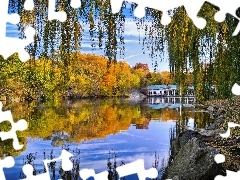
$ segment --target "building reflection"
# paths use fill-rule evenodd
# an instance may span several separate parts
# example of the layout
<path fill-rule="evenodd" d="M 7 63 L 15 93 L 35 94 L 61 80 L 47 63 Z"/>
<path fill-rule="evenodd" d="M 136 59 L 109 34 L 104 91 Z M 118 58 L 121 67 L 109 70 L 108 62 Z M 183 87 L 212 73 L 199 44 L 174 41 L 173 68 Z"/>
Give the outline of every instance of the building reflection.
<path fill-rule="evenodd" d="M 169 105 L 176 104 L 188 105 L 192 105 L 194 104 L 196 99 L 194 98 L 196 97 L 149 97 L 145 99 L 144 103 L 147 104 L 153 105 L 158 104 L 165 104 Z"/>

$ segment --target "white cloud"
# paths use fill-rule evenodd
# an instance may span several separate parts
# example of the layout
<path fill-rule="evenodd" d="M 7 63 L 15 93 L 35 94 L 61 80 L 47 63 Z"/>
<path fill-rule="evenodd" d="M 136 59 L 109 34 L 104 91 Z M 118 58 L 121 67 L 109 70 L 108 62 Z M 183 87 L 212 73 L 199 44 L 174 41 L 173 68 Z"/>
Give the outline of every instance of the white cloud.
<path fill-rule="evenodd" d="M 129 36 L 134 36 L 142 38 L 145 36 L 145 25 L 147 25 L 151 26 L 152 24 L 152 23 L 148 21 L 144 22 L 144 26 L 143 24 L 142 26 L 139 30 L 137 27 L 137 26 L 136 22 L 131 19 L 133 18 L 126 18 L 125 20 L 124 35 Z"/>
<path fill-rule="evenodd" d="M 144 35 L 144 31 L 142 29 L 138 30 L 137 27 L 136 22 L 131 21 L 127 19 L 125 23 L 124 31 L 124 35 L 127 36 L 131 36 L 142 37 Z"/>
<path fill-rule="evenodd" d="M 95 46 L 96 47 L 92 46 L 94 43 L 95 42 L 88 41 L 90 42 L 84 41 L 81 43 L 81 48 L 97 48 L 98 50 L 99 46 L 98 48 L 98 43 L 95 43 Z M 104 45 L 103 44 L 102 48 L 106 47 Z"/>
<path fill-rule="evenodd" d="M 147 168 L 151 168 L 153 164 L 155 161 L 155 157 L 154 153 L 141 153 L 137 154 L 131 155 L 124 154 L 126 155 L 118 156 L 116 159 L 117 165 L 119 165 L 121 161 L 124 161 L 125 164 L 131 163 L 137 160 L 142 159 L 144 160 L 144 166 Z M 82 157 L 82 161 L 81 164 L 82 168 L 86 168 L 93 169 L 98 173 L 102 171 L 107 170 L 107 153 L 106 155 L 106 159 L 98 159 L 94 160 L 94 163 L 92 160 L 88 160 L 88 161 L 83 158 L 85 157 Z M 164 157 L 167 158 L 167 153 L 160 152 L 162 153 L 160 155 L 158 154 L 160 157 Z"/>
<path fill-rule="evenodd" d="M 143 55 L 143 53 L 141 53 L 137 54 L 131 55 L 123 59 L 119 59 L 118 61 L 126 60 L 140 55 Z"/>
<path fill-rule="evenodd" d="M 139 44 L 139 40 L 137 40 L 135 39 L 136 40 L 131 39 L 133 40 L 128 39 L 124 39 L 124 42 L 127 43 L 135 43 Z M 120 41 L 120 39 L 116 39 L 118 40 L 119 43 Z"/>
<path fill-rule="evenodd" d="M 144 37 L 145 32 L 144 28 L 142 28 L 141 27 L 138 31 L 136 21 L 135 22 L 132 18 L 128 17 L 126 18 L 125 19 L 124 30 L 124 34 L 125 36 L 129 36 Z M 89 29 L 89 24 L 84 24 L 86 23 L 82 24 L 82 28 L 84 29 L 84 33 L 86 36 L 89 36 L 89 32 L 90 28 Z M 144 22 L 144 26 L 143 27 L 145 27 L 146 23 L 147 25 L 151 25 L 151 24 L 148 20 L 147 22 Z M 96 24 L 99 22 L 95 21 Z M 87 34 L 88 32 L 88 35 Z"/>
<path fill-rule="evenodd" d="M 80 49 L 80 52 L 86 54 L 91 54 L 102 55 L 103 53 L 103 51 L 99 50 L 84 50 Z"/>
<path fill-rule="evenodd" d="M 133 4 L 127 1 L 126 2 L 126 8 L 129 9 L 131 8 L 131 4 Z"/>
<path fill-rule="evenodd" d="M 119 53 L 120 49 L 120 45 L 119 47 L 117 51 L 118 51 L 117 59 L 121 61 L 121 60 L 126 61 L 132 66 L 138 62 L 147 63 L 149 64 L 149 67 L 152 71 L 153 67 L 151 67 L 152 62 L 148 55 L 149 54 L 149 50 L 145 48 L 145 54 L 143 54 L 142 45 L 142 39 L 145 35 L 145 31 L 144 28 L 138 30 L 137 28 L 136 21 L 134 21 L 131 17 L 127 17 L 125 20 L 124 31 L 125 52 L 124 59 L 121 55 L 121 58 Z M 103 45 L 101 50 L 98 46 L 98 38 L 96 37 L 93 38 L 93 42 L 92 40 L 89 33 L 89 24 L 82 23 L 82 27 L 84 30 L 82 37 L 81 47 L 80 51 L 83 53 L 89 53 L 99 55 L 104 55 L 105 41 L 103 38 Z M 19 32 L 17 27 L 18 26 L 7 23 L 7 36 L 10 37 L 19 37 Z M 157 69 L 162 69 L 166 70 L 169 69 L 168 65 L 166 62 L 162 62 Z M 164 60 L 168 59 L 167 55 L 166 57 L 167 52 L 164 57 Z M 151 25 L 151 22 L 145 22 L 143 23 Z M 127 3 L 127 6 L 130 7 L 132 3 Z M 90 46 L 94 43 L 95 43 L 96 47 L 94 47 Z M 120 42 L 120 38 L 117 38 L 117 41 Z M 140 39 L 140 44 L 139 41 L 139 37 Z M 142 57 L 137 57 L 140 56 Z"/>

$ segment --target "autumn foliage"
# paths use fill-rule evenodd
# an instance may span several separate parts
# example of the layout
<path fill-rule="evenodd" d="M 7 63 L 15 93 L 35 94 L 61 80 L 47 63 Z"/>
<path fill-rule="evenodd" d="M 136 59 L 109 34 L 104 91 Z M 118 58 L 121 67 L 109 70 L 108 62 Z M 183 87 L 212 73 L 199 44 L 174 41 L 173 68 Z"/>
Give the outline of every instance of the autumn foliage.
<path fill-rule="evenodd" d="M 0 98 L 11 99 L 16 99 L 16 98 L 33 100 L 36 99 L 50 99 L 66 97 L 67 98 L 98 97 L 107 96 L 127 96 L 131 90 L 139 87 L 141 77 L 143 74 L 143 70 L 133 70 L 128 63 L 123 61 L 109 64 L 109 60 L 103 56 L 99 56 L 91 54 L 71 53 L 73 54 L 68 55 L 68 65 L 67 67 L 61 59 L 39 58 L 35 60 L 32 59 L 25 63 L 21 62 L 16 54 L 5 60 L 1 57 L 0 64 L 0 77 L 1 85 L 0 89 L 2 97 Z"/>
<path fill-rule="evenodd" d="M 170 77 L 170 72 L 166 71 L 160 72 L 150 72 L 147 64 L 137 63 L 133 68 L 126 61 L 121 61 L 113 63 L 109 63 L 109 59 L 105 57 L 91 54 L 82 54 L 77 52 L 68 55 L 68 66 L 58 57 L 52 58 L 41 57 L 35 60 L 31 59 L 25 63 L 21 62 L 16 54 L 13 55 L 5 60 L 1 57 L 0 64 L 0 84 L 1 100 L 10 100 L 14 99 L 31 100 L 39 99 L 41 100 L 65 98 L 70 99 L 74 98 L 93 97 L 111 97 L 128 96 L 131 91 L 136 89 L 140 89 L 149 85 L 156 84 L 173 84 L 175 80 Z"/>
<path fill-rule="evenodd" d="M 97 97 L 94 101 L 86 99 L 73 101 L 62 101 L 58 102 L 48 101 L 43 104 L 35 101 L 30 103 L 12 103 L 4 105 L 4 110 L 11 110 L 14 120 L 22 119 L 25 118 L 29 126 L 27 130 L 19 132 L 18 137 L 21 137 L 21 142 L 26 143 L 27 137 L 34 138 L 41 138 L 45 140 L 51 140 L 53 146 L 60 146 L 65 143 L 79 143 L 85 141 L 89 141 L 94 139 L 105 138 L 110 135 L 119 133 L 119 131 L 125 131 L 129 129 L 131 125 L 136 125 L 136 128 L 148 128 L 150 121 L 177 121 L 183 124 L 185 123 L 184 118 L 179 119 L 180 117 L 179 112 L 175 109 L 159 109 L 157 110 L 149 108 L 140 104 L 131 104 L 128 100 L 119 98 L 97 99 Z M 3 152 L 7 152 L 11 146 L 11 142 L 4 142 L 4 147 L 0 153 L 0 158 Z M 185 117 L 192 118 L 201 119 L 201 117 L 194 117 L 194 112 L 186 112 L 190 110 L 186 108 Z M 204 121 L 197 121 L 198 127 L 205 126 Z M 5 127 L 3 124 L 2 128 Z"/>

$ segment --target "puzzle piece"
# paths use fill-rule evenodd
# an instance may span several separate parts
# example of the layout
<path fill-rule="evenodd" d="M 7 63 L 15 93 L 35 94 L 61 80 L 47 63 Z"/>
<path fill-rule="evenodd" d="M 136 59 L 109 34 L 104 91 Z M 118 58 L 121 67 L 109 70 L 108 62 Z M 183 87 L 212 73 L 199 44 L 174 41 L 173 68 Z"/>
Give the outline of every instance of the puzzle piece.
<path fill-rule="evenodd" d="M 3 168 L 10 168 L 14 166 L 15 164 L 14 158 L 11 156 L 9 156 L 7 157 L 2 160 L 0 158 L 0 180 L 6 180 L 6 178 L 4 174 Z"/>
<path fill-rule="evenodd" d="M 135 161 L 134 162 L 117 167 L 116 170 L 118 172 L 119 178 L 134 174 L 137 174 L 139 180 L 144 180 L 147 178 L 156 178 L 158 175 L 156 168 L 152 168 L 148 170 L 145 170 L 144 167 L 144 160 L 142 159 Z M 94 169 L 84 169 L 79 172 L 80 177 L 84 180 L 86 180 L 91 177 L 94 177 L 94 180 L 108 180 L 108 171 L 104 171 L 98 174 L 96 174 Z"/>
<path fill-rule="evenodd" d="M 240 178 L 240 171 L 236 172 L 228 170 L 226 170 L 226 176 L 224 176 L 220 175 L 216 176 L 214 180 L 239 180 Z"/>
<path fill-rule="evenodd" d="M 94 180 L 108 180 L 108 171 L 104 171 L 98 174 L 95 174 L 95 170 L 93 169 L 82 169 L 79 173 L 80 177 L 84 180 L 86 180 L 91 177 L 94 177 Z"/>
<path fill-rule="evenodd" d="M 239 6 L 240 8 L 240 1 L 236 0 L 221 1 L 217 0 L 208 0 L 208 2 L 214 5 L 219 7 L 220 8 L 220 12 L 219 10 L 215 15 L 215 20 L 219 22 L 223 22 L 225 20 L 226 16 L 227 13 L 232 15 L 237 18 L 238 18 L 240 17 L 236 16 L 236 11 Z"/>
<path fill-rule="evenodd" d="M 138 175 L 138 179 L 141 180 L 145 180 L 147 178 L 157 178 L 158 174 L 158 172 L 156 168 L 151 168 L 147 170 L 145 170 L 144 165 L 144 161 L 143 159 L 139 159 L 139 160 L 133 162 L 122 166 L 117 167 L 116 169 L 117 173 L 118 171 L 119 177 L 123 177 L 137 173 L 136 174 Z"/>
<path fill-rule="evenodd" d="M 34 6 L 34 4 L 33 0 L 26 0 L 24 4 L 24 9 L 27 10 L 33 10 Z"/>
<path fill-rule="evenodd" d="M 191 0 L 167 0 L 169 1 L 161 0 L 156 1 L 154 0 L 147 0 L 149 1 L 143 0 L 130 0 L 130 1 L 138 4 L 134 12 L 135 17 L 141 18 L 145 16 L 145 9 L 146 7 L 155 9 L 163 12 L 161 22 L 164 26 L 170 23 L 171 19 L 167 11 L 172 10 L 182 5 L 184 5 L 187 12 L 189 16 L 193 21 L 196 26 L 197 27 L 201 29 L 205 27 L 206 23 L 206 22 L 203 18 L 197 17 L 197 15 L 201 8 L 204 3 L 204 1 L 200 0 L 194 1 L 194 7 Z M 112 12 L 115 13 L 119 12 L 122 4 L 124 0 L 111 0 Z"/>
<path fill-rule="evenodd" d="M 17 24 L 20 20 L 20 18 L 18 14 L 8 14 L 8 8 L 9 0 L 1 0 L 0 3 L 0 43 L 0 53 L 5 59 L 17 52 L 21 61 L 27 61 L 30 57 L 28 53 L 23 49 L 34 41 L 34 36 L 35 32 L 34 28 L 30 27 L 26 28 L 25 32 L 26 36 L 26 39 L 22 39 L 9 37 L 6 37 L 6 23 L 8 22 L 13 24 Z"/>
<path fill-rule="evenodd" d="M 230 14 L 239 20 L 240 20 L 240 17 L 237 16 L 236 13 L 237 8 L 240 7 L 240 1 L 238 0 L 218 1 L 220 0 L 208 0 L 208 2 L 214 5 L 219 7 L 221 9 L 215 15 L 215 20 L 219 22 L 223 22 L 225 20 L 227 12 L 229 14 Z M 233 34 L 233 36 L 236 36 L 239 32 L 240 28 L 240 24 L 239 22 Z"/>
<path fill-rule="evenodd" d="M 230 130 L 231 132 L 230 128 L 239 127 L 240 127 L 240 124 L 237 124 L 232 122 L 228 122 L 228 128 L 226 132 L 222 134 L 219 135 L 224 138 L 228 138 L 230 135 Z"/>
<path fill-rule="evenodd" d="M 141 18 L 145 16 L 145 9 L 146 7 L 162 11 L 162 16 L 161 23 L 164 25 L 168 25 L 171 21 L 171 19 L 167 11 L 172 10 L 183 5 L 184 6 L 189 17 L 193 22 L 197 28 L 202 29 L 206 26 L 206 20 L 197 16 L 198 13 L 203 5 L 206 1 L 204 0 L 198 0 L 194 1 L 194 5 L 192 0 L 157 0 L 159 1 L 153 0 L 130 0 L 130 2 L 133 2 L 138 4 L 134 12 L 134 15 L 139 18 Z M 229 13 L 230 14 L 239 20 L 240 20 L 240 19 L 236 14 L 236 7 L 240 7 L 240 1 L 238 0 L 223 1 L 217 0 L 208 0 L 208 2 L 220 8 L 220 11 L 215 14 L 215 20 L 219 22 L 225 21 L 224 20 L 227 13 Z M 120 11 L 122 4 L 124 0 L 111 0 L 112 13 L 116 13 Z M 233 34 L 234 36 L 237 35 L 240 29 L 240 25 L 239 23 Z"/>
<path fill-rule="evenodd" d="M 28 126 L 26 120 L 22 119 L 15 123 L 13 120 L 12 115 L 10 111 L 7 111 L 3 112 L 2 109 L 2 104 L 0 101 L 0 123 L 5 121 L 9 121 L 11 125 L 11 130 L 8 132 L 0 132 L 0 137 L 2 140 L 3 141 L 7 139 L 13 139 L 13 148 L 16 150 L 22 149 L 23 145 L 20 145 L 17 136 L 16 131 L 21 131 L 26 130 Z"/>
<path fill-rule="evenodd" d="M 20 19 L 19 15 L 17 14 L 8 14 L 8 8 L 9 0 L 1 0 L 0 3 L 0 17 L 1 15 L 0 24 L 0 43 L 1 41 L 0 48 L 0 53 L 5 59 L 17 52 L 19 55 L 20 60 L 24 62 L 28 60 L 30 57 L 28 53 L 23 49 L 34 41 L 34 38 L 35 32 L 34 28 L 30 27 L 26 28 L 25 32 L 26 38 L 27 39 L 21 39 L 9 37 L 6 37 L 6 23 L 8 22 L 14 24 L 15 24 L 19 23 Z M 55 11 L 55 7 L 56 1 L 54 0 L 49 0 L 48 11 L 48 20 L 52 20 L 56 19 L 62 22 L 64 22 L 67 18 L 66 12 L 62 11 L 57 12 Z M 24 8 L 27 10 L 33 10 L 34 6 L 34 4 L 33 0 L 26 0 L 24 4 Z M 71 0 L 71 6 L 74 8 L 79 8 L 81 5 L 81 1 L 79 0 Z"/>
<path fill-rule="evenodd" d="M 73 164 L 69 158 L 73 156 L 72 154 L 65 150 L 62 150 L 62 151 L 61 155 L 57 158 L 56 158 L 49 160 L 44 160 L 44 166 L 46 170 L 46 172 L 38 175 L 35 175 L 34 177 L 33 173 L 34 169 L 31 164 L 28 164 L 24 165 L 22 169 L 24 173 L 26 176 L 26 178 L 21 180 L 51 180 L 50 175 L 49 169 L 47 164 L 53 162 L 58 161 L 62 161 L 62 169 L 65 171 L 69 171 L 73 168 Z"/>
<path fill-rule="evenodd" d="M 236 83 L 235 83 L 232 88 L 232 93 L 235 95 L 240 95 L 240 86 Z"/>
<path fill-rule="evenodd" d="M 220 175 L 216 176 L 214 180 L 220 180 L 225 179 L 232 180 L 236 180 L 240 179 L 240 171 L 237 172 L 226 170 L 226 176 L 224 176 Z M 221 154 L 217 154 L 214 159 L 215 159 L 216 163 L 221 163 L 225 162 L 225 156 Z"/>
<path fill-rule="evenodd" d="M 48 11 L 48 20 L 51 20 L 49 21 L 57 19 L 58 20 L 61 22 L 62 22 L 66 21 L 67 17 L 67 15 L 65 11 L 60 11 L 56 12 L 55 10 L 56 0 L 49 0 Z M 79 8 L 81 5 L 81 0 L 71 0 L 71 1 L 70 5 L 74 8 Z"/>
<path fill-rule="evenodd" d="M 217 164 L 225 162 L 225 156 L 222 154 L 218 154 L 216 155 L 215 155 L 214 159 Z"/>
<path fill-rule="evenodd" d="M 55 7 L 56 1 L 54 0 L 49 0 L 48 9 L 48 19 L 49 21 L 54 20 L 56 20 L 54 19 L 61 21 L 59 22 L 63 22 L 66 21 L 67 17 L 67 16 L 66 12 L 62 11 L 58 11 L 58 12 L 55 11 Z"/>
<path fill-rule="evenodd" d="M 76 8 L 80 8 L 81 6 L 81 0 L 71 0 L 71 4 L 70 2 L 71 7 Z"/>
<path fill-rule="evenodd" d="M 223 179 L 235 180 L 240 179 L 240 171 L 237 172 L 226 170 L 226 176 L 224 176 L 220 175 L 216 176 L 214 180 L 225 180 Z M 237 124 L 232 122 L 228 122 L 228 129 L 226 133 L 222 134 L 220 134 L 221 137 L 226 138 L 230 136 L 230 128 L 239 126 L 240 128 L 240 124 Z M 225 161 L 225 156 L 222 154 L 217 154 L 214 159 L 216 163 L 224 163 Z M 232 88 L 232 93 L 236 95 L 240 95 L 240 86 L 236 83 L 235 83 Z M 215 15 L 218 16 L 220 15 Z"/>

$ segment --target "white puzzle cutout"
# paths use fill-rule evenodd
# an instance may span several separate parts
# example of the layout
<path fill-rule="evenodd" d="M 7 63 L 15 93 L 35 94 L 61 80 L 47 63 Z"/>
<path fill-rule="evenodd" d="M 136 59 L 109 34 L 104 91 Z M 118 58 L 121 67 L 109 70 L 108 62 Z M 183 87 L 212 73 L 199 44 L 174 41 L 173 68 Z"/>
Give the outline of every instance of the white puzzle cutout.
<path fill-rule="evenodd" d="M 34 4 L 33 0 L 25 0 L 24 7 L 24 9 L 30 11 L 34 9 Z"/>
<path fill-rule="evenodd" d="M 79 171 L 79 173 L 80 177 L 84 180 L 86 180 L 91 177 L 95 178 L 93 179 L 96 180 L 108 180 L 108 171 L 104 171 L 100 173 L 96 174 L 94 169 L 83 169 Z"/>
<path fill-rule="evenodd" d="M 2 55 L 4 59 L 8 58 L 10 56 L 15 53 L 18 53 L 19 57 L 22 62 L 26 62 L 30 57 L 29 53 L 25 50 L 26 46 L 27 46 L 34 42 L 35 29 L 32 27 L 28 27 L 26 28 L 24 34 L 25 32 L 26 39 L 15 38 L 6 36 L 6 31 L 7 23 L 10 23 L 15 25 L 19 23 L 20 19 L 20 18 L 19 14 L 8 14 L 9 2 L 9 0 L 1 0 L 0 3 L 0 43 L 0 55 Z M 49 21 L 54 20 L 60 20 L 58 21 L 63 22 L 67 19 L 67 15 L 66 12 L 62 11 L 57 12 L 55 11 L 55 7 L 56 1 L 54 0 L 49 0 L 48 7 L 48 19 Z M 34 9 L 34 4 L 33 0 L 26 0 L 24 4 L 24 6 L 25 10 L 29 10 L 30 11 Z M 77 8 L 81 7 L 81 0 L 71 0 L 71 4 L 70 4 L 73 8 Z"/>
<path fill-rule="evenodd" d="M 145 170 L 144 165 L 144 161 L 142 158 L 131 163 L 126 164 L 122 166 L 117 167 L 116 170 L 118 174 L 119 178 L 120 178 L 131 175 L 136 174 L 138 175 L 138 179 L 141 180 L 146 180 L 146 178 L 157 178 L 158 174 L 158 172 L 156 168 L 151 168 L 147 170 Z M 94 169 L 82 169 L 79 173 L 80 177 L 84 180 L 86 180 L 90 177 L 94 177 L 94 180 L 108 180 L 108 171 L 104 171 L 100 173 L 96 174 Z"/>
<path fill-rule="evenodd" d="M 146 178 L 157 178 L 158 174 L 158 172 L 156 168 L 151 168 L 147 170 L 145 170 L 144 165 L 144 161 L 142 158 L 131 163 L 121 166 L 117 167 L 116 169 L 117 173 L 118 171 L 119 177 L 122 177 L 134 174 L 136 173 L 138 175 L 138 179 L 141 180 L 146 180 Z"/>
<path fill-rule="evenodd" d="M 14 158 L 11 156 L 9 156 L 7 157 L 2 160 L 0 158 L 0 180 L 6 180 L 5 174 L 4 173 L 3 168 L 10 168 L 14 166 L 15 164 Z"/>
<path fill-rule="evenodd" d="M 236 172 L 228 170 L 226 170 L 226 176 L 224 176 L 220 175 L 216 176 L 214 180 L 236 180 L 240 179 L 240 170 Z M 220 134 L 221 137 L 226 138 L 230 136 L 230 134 L 231 128 L 238 127 L 240 127 L 240 124 L 237 124 L 232 122 L 228 122 L 228 128 L 226 132 L 222 134 Z M 214 159 L 216 163 L 224 163 L 225 161 L 225 156 L 222 154 L 217 154 Z M 232 93 L 235 95 L 240 95 L 240 87 L 236 82 L 232 87 Z"/>
<path fill-rule="evenodd" d="M 71 3 L 70 4 L 72 8 L 80 8 L 81 6 L 81 0 L 71 0 Z"/>
<path fill-rule="evenodd" d="M 195 0 L 194 2 L 191 0 L 137 0 L 129 0 L 130 2 L 137 3 L 138 5 L 134 11 L 134 15 L 139 18 L 141 18 L 145 16 L 145 8 L 150 8 L 158 10 L 162 12 L 162 17 L 161 22 L 163 25 L 167 25 L 171 22 L 171 18 L 168 13 L 169 10 L 172 10 L 178 7 L 183 6 L 184 6 L 189 17 L 193 22 L 197 28 L 202 29 L 206 26 L 206 20 L 202 18 L 197 16 L 197 15 L 205 2 L 207 2 L 204 0 Z M 227 13 L 230 14 L 239 20 L 240 20 L 240 17 L 237 16 L 236 13 L 237 8 L 240 7 L 240 1 L 238 0 L 208 0 L 206 1 L 220 8 L 220 11 L 217 12 L 214 17 L 217 22 L 222 22 L 225 18 Z M 112 11 L 113 13 L 117 13 L 120 11 L 122 4 L 124 0 L 111 0 Z M 233 36 L 235 36 L 239 33 L 240 29 L 240 24 L 239 22 L 233 34 Z"/>
<path fill-rule="evenodd" d="M 21 61 L 25 62 L 30 58 L 29 54 L 25 51 L 25 47 L 32 43 L 34 40 L 35 30 L 31 27 L 27 27 L 25 31 L 26 39 L 21 39 L 9 37 L 6 37 L 6 27 L 7 23 L 17 24 L 20 20 L 19 14 L 8 14 L 8 8 L 9 0 L 0 0 L 0 53 L 5 59 L 15 53 L 18 53 Z M 164 26 L 170 23 L 171 19 L 167 11 L 183 5 L 186 10 L 188 15 L 193 21 L 196 26 L 201 29 L 206 26 L 206 20 L 197 16 L 205 1 L 206 0 L 195 0 L 194 2 L 191 0 L 131 0 L 129 1 L 139 4 L 135 10 L 134 15 L 139 18 L 145 17 L 145 8 L 148 7 L 164 12 L 161 21 Z M 27 122 L 22 119 L 15 123 L 12 118 L 11 111 L 2 112 L 1 108 L 0 111 L 0 123 L 4 121 L 9 121 L 12 127 L 10 131 L 6 132 L 0 132 L 0 137 L 2 140 L 13 139 L 13 148 L 17 150 L 21 149 L 24 145 L 20 145 L 17 136 L 16 131 L 22 131 L 27 129 Z M 25 180 L 38 180 L 42 179 L 46 180 L 50 180 L 50 177 L 47 164 L 54 161 L 62 160 L 62 166 L 63 170 L 67 171 L 72 169 L 73 165 L 69 158 L 73 155 L 65 150 L 64 149 L 59 157 L 52 160 L 44 160 L 44 165 L 48 171 L 39 175 L 33 176 L 33 169 L 32 165 L 28 164 L 23 167 L 23 170 L 26 176 Z M 153 178 L 157 178 L 157 171 L 154 167 L 145 171 L 143 160 L 136 160 L 138 161 L 121 166 L 116 169 L 120 177 L 122 177 L 137 173 L 140 180 L 146 179 L 146 177 Z M 227 13 L 240 20 L 236 13 L 237 8 L 240 7 L 240 0 L 208 0 L 208 2 L 219 7 L 221 9 L 215 15 L 215 20 L 219 22 L 224 21 Z M 67 18 L 66 12 L 63 11 L 55 12 L 56 0 L 49 0 L 48 13 L 48 20 L 57 20 L 64 22 Z M 15 163 L 13 157 L 9 156 L 0 161 L 0 179 L 5 180 L 3 169 L 13 167 Z M 84 178 L 92 176 L 96 178 L 107 178 L 107 170 L 96 175 L 94 170 L 84 169 L 78 173 Z M 216 176 L 215 180 L 228 179 L 240 179 L 240 171 L 237 172 L 227 171 L 227 176 Z M 119 12 L 123 2 L 123 0 L 111 0 L 112 12 L 115 13 Z M 27 10 L 34 10 L 34 4 L 33 0 L 26 0 L 23 7 Z M 223 134 L 219 134 L 223 137 L 230 137 L 230 128 L 235 127 L 240 125 L 235 123 L 229 122 L 227 132 Z M 72 0 L 70 5 L 74 8 L 78 8 L 81 7 L 81 0 Z M 232 89 L 233 94 L 240 95 L 240 88 L 238 84 L 235 84 Z M 226 159 L 221 155 L 217 155 L 214 160 L 218 163 L 223 163 Z M 240 24 L 239 22 L 232 36 L 238 35 L 240 28 Z M 2 105 L 0 101 L 0 109 Z"/>
<path fill-rule="evenodd" d="M 0 3 L 0 43 L 0 55 L 2 55 L 5 59 L 15 53 L 18 53 L 19 55 L 20 60 L 24 62 L 28 60 L 30 58 L 29 54 L 25 51 L 25 47 L 34 42 L 34 38 L 35 32 L 34 28 L 28 26 L 25 30 L 26 39 L 22 39 L 10 37 L 6 37 L 6 30 L 7 22 L 14 24 L 18 24 L 20 20 L 20 16 L 17 14 L 8 14 L 8 10 L 9 0 L 1 0 Z"/>
<path fill-rule="evenodd" d="M 56 0 L 49 0 L 48 13 L 48 19 L 49 21 L 54 20 L 60 20 L 58 21 L 62 22 L 66 21 L 67 17 L 67 15 L 65 11 L 60 11 L 56 12 L 55 9 L 56 4 Z M 81 0 L 71 0 L 71 4 L 70 2 L 71 7 L 76 8 L 77 8 L 81 7 Z"/>
<path fill-rule="evenodd" d="M 23 119 L 19 120 L 15 123 L 13 120 L 12 116 L 11 111 L 7 111 L 3 112 L 2 109 L 2 102 L 0 102 L 0 123 L 5 122 L 3 121 L 8 121 L 11 125 L 11 130 L 7 132 L 0 132 L 0 137 L 2 141 L 3 141 L 7 139 L 13 139 L 13 147 L 15 150 L 19 150 L 23 148 L 23 145 L 20 145 L 18 139 L 16 132 L 17 131 L 22 131 L 27 129 L 28 125 L 26 121 L 26 120 Z"/>
<path fill-rule="evenodd" d="M 240 124 L 232 123 L 234 122 L 228 122 L 228 128 L 226 132 L 219 135 L 224 138 L 228 138 L 230 135 L 231 129 L 230 128 L 240 127 Z"/>
<path fill-rule="evenodd" d="M 234 95 L 238 95 L 239 97 L 240 93 L 240 86 L 236 83 L 235 83 L 232 88 L 232 90 L 231 90 Z"/>
<path fill-rule="evenodd" d="M 27 164 L 22 167 L 23 171 L 26 176 L 26 178 L 20 180 L 51 180 L 50 175 L 50 173 L 48 167 L 48 163 L 54 162 L 57 161 L 62 161 L 62 169 L 65 171 L 69 171 L 73 168 L 73 164 L 71 160 L 70 159 L 73 155 L 67 151 L 66 150 L 62 150 L 61 155 L 57 158 L 50 160 L 43 160 L 45 169 L 46 169 L 46 172 L 38 175 L 35 175 L 34 177 L 33 173 L 34 169 L 32 165 L 31 164 Z"/>
<path fill-rule="evenodd" d="M 214 180 L 239 180 L 240 178 L 240 171 L 237 172 L 226 170 L 226 176 L 219 175 L 214 178 Z M 225 156 L 222 154 L 218 154 L 216 155 L 215 156 L 215 162 L 219 164 L 220 163 L 224 163 L 225 161 Z"/>

